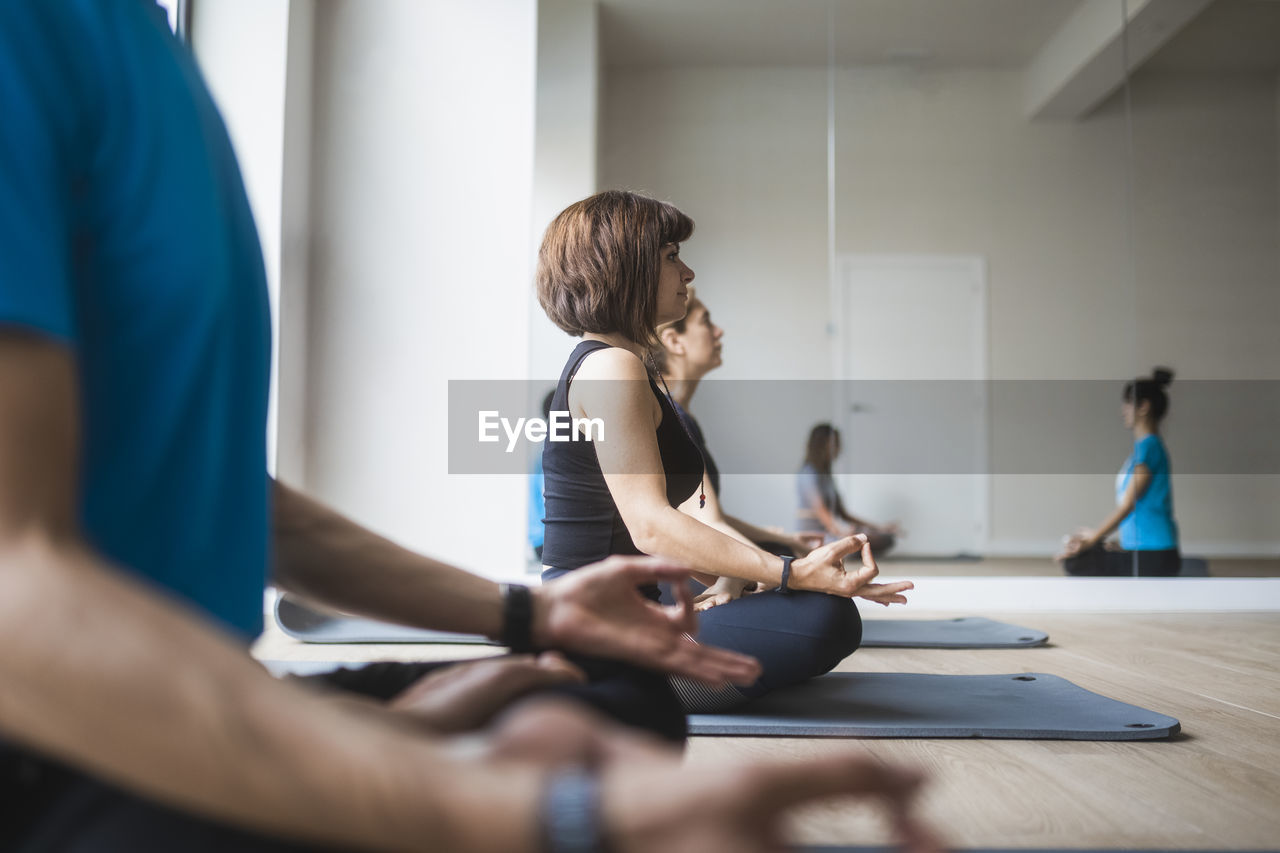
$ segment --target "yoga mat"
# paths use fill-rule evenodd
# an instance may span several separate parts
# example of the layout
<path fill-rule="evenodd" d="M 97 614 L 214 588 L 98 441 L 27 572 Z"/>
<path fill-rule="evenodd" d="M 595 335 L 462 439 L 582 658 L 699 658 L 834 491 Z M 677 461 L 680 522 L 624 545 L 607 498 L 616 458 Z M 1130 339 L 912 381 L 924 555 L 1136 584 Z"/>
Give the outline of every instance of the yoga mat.
<path fill-rule="evenodd" d="M 689 715 L 691 735 L 882 738 L 887 737 L 1051 739 L 1082 740 L 1143 740 L 1169 737 L 1181 729 L 1176 719 L 1098 695 L 1056 676 L 1038 673 L 991 675 L 943 675 L 908 673 L 833 673 L 763 696 L 730 713 Z"/>
<path fill-rule="evenodd" d="M 1185 577 L 1209 577 L 1208 562 L 1205 558 L 1187 557 L 1182 557 L 1181 562 L 1181 568 L 1178 576 Z"/>
<path fill-rule="evenodd" d="M 942 620 L 899 620 L 869 619 L 864 621 L 862 647 L 987 649 L 1029 647 L 1047 642 L 1047 633 L 978 617 L 962 617 Z M 408 627 L 357 617 L 318 612 L 286 596 L 282 596 L 276 601 L 275 620 L 286 634 L 303 642 L 321 644 L 353 643 L 422 644 L 499 644 L 480 635 L 448 633 Z"/>
<path fill-rule="evenodd" d="M 275 618 L 282 631 L 288 635 L 303 642 L 322 644 L 355 643 L 397 643 L 472 644 L 501 645 L 481 635 L 450 633 L 402 626 L 363 618 L 317 611 L 300 603 L 284 594 L 276 600 Z"/>
<path fill-rule="evenodd" d="M 979 617 L 959 617 L 939 620 L 863 619 L 863 631 L 862 648 L 944 648 L 967 649 L 1021 648 L 1041 645 L 1047 642 L 1048 635 L 1041 631 Z"/>

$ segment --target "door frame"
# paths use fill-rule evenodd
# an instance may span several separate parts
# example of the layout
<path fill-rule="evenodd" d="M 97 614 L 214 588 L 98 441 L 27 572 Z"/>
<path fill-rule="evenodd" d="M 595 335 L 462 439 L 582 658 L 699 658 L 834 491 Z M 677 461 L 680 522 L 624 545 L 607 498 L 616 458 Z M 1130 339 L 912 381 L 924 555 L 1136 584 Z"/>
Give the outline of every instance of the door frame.
<path fill-rule="evenodd" d="M 978 254 L 930 254 L 836 253 L 830 282 L 832 375 L 837 379 L 833 403 L 833 424 L 843 426 L 850 402 L 847 397 L 846 382 L 850 377 L 846 368 L 851 351 L 852 336 L 845 330 L 848 274 L 852 269 L 861 269 L 947 266 L 966 269 L 978 281 L 978 293 L 972 318 L 979 340 L 973 368 L 980 382 L 982 403 L 979 413 L 980 444 L 977 449 L 980 473 L 977 482 L 981 530 L 977 538 L 981 557 L 989 551 L 992 539 L 991 523 L 993 514 L 991 482 L 989 467 L 991 455 L 990 402 L 987 385 L 990 359 L 989 316 L 989 288 L 986 257 Z"/>

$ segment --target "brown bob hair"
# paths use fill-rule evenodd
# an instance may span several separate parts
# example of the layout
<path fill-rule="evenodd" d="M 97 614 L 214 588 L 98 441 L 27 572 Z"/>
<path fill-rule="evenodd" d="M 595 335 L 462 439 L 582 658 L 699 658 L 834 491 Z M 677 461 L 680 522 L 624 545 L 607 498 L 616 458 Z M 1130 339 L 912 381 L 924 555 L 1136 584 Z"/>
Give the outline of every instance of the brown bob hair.
<path fill-rule="evenodd" d="M 536 277 L 537 299 L 551 321 L 570 335 L 620 333 L 630 340 L 649 346 L 655 345 L 656 301 L 661 262 L 660 251 L 664 245 L 684 242 L 693 234 L 694 221 L 671 204 L 626 191 L 610 189 L 580 201 L 563 210 L 547 228 L 539 253 Z"/>

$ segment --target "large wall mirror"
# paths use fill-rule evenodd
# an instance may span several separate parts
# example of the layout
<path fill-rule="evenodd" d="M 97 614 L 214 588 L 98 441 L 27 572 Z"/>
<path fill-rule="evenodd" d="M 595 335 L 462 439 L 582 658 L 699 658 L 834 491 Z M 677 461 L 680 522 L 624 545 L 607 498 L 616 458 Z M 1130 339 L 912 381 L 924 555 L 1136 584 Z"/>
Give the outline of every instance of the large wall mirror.
<path fill-rule="evenodd" d="M 1124 384 L 1161 366 L 1175 371 L 1164 424 L 1181 550 L 1212 576 L 1280 575 L 1280 541 L 1280 179 L 1280 3 L 1266 0 L 446 0 L 433 4 L 393 0 L 222 0 L 191 5 L 196 49 L 235 136 L 272 271 L 279 281 L 279 469 L 282 475 L 408 545 L 496 575 L 537 570 L 526 536 L 527 470 L 456 470 L 441 409 L 455 380 L 531 380 L 521 414 L 533 413 L 574 343 L 543 316 L 531 294 L 532 257 L 545 225 L 566 205 L 609 186 L 636 189 L 676 203 L 698 222 L 682 254 L 696 271 L 698 297 L 723 335 L 721 361 L 690 402 L 720 466 L 725 508 L 757 526 L 798 527 L 797 477 L 815 424 L 830 424 L 842 437 L 832 474 L 849 511 L 865 520 L 902 525 L 887 572 L 905 576 L 1062 575 L 1052 558 L 1067 533 L 1100 524 L 1115 507 L 1116 475 L 1135 444 L 1120 415 Z"/>
<path fill-rule="evenodd" d="M 858 517 L 902 525 L 896 551 L 915 573 L 1055 575 L 1064 534 L 1101 523 L 1115 507 L 1117 473 L 1135 444 L 1120 415 L 1124 385 L 1163 366 L 1174 371 L 1162 433 L 1171 462 L 1182 553 L 1208 560 L 1191 568 L 1218 576 L 1280 574 L 1280 471 L 1274 447 L 1280 356 L 1280 4 L 1251 0 L 1168 3 L 1157 0 L 793 0 L 787 2 L 604 0 L 599 5 L 601 65 L 598 184 L 643 190 L 677 203 L 699 222 L 684 254 L 698 273 L 697 292 L 724 332 L 722 367 L 708 377 L 693 406 L 725 472 L 723 503 L 740 516 L 784 526 L 795 524 L 797 470 L 813 424 L 828 422 L 840 430 L 842 452 L 833 467 L 845 503 Z"/>

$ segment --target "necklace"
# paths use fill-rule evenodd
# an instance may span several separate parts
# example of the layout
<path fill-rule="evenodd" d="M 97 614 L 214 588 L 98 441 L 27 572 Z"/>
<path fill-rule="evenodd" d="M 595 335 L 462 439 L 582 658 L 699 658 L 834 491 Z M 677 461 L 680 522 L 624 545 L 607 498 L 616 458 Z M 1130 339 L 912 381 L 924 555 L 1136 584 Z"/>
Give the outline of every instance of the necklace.
<path fill-rule="evenodd" d="M 661 372 L 657 367 L 651 351 L 647 356 L 647 366 L 658 378 L 674 415 L 681 425 L 688 439 L 698 453 L 703 473 L 700 478 L 699 489 L 699 509 L 705 508 L 706 497 L 705 492 L 705 480 L 706 462 L 701 446 L 694 438 L 688 425 L 680 414 L 680 410 L 677 406 Z"/>

